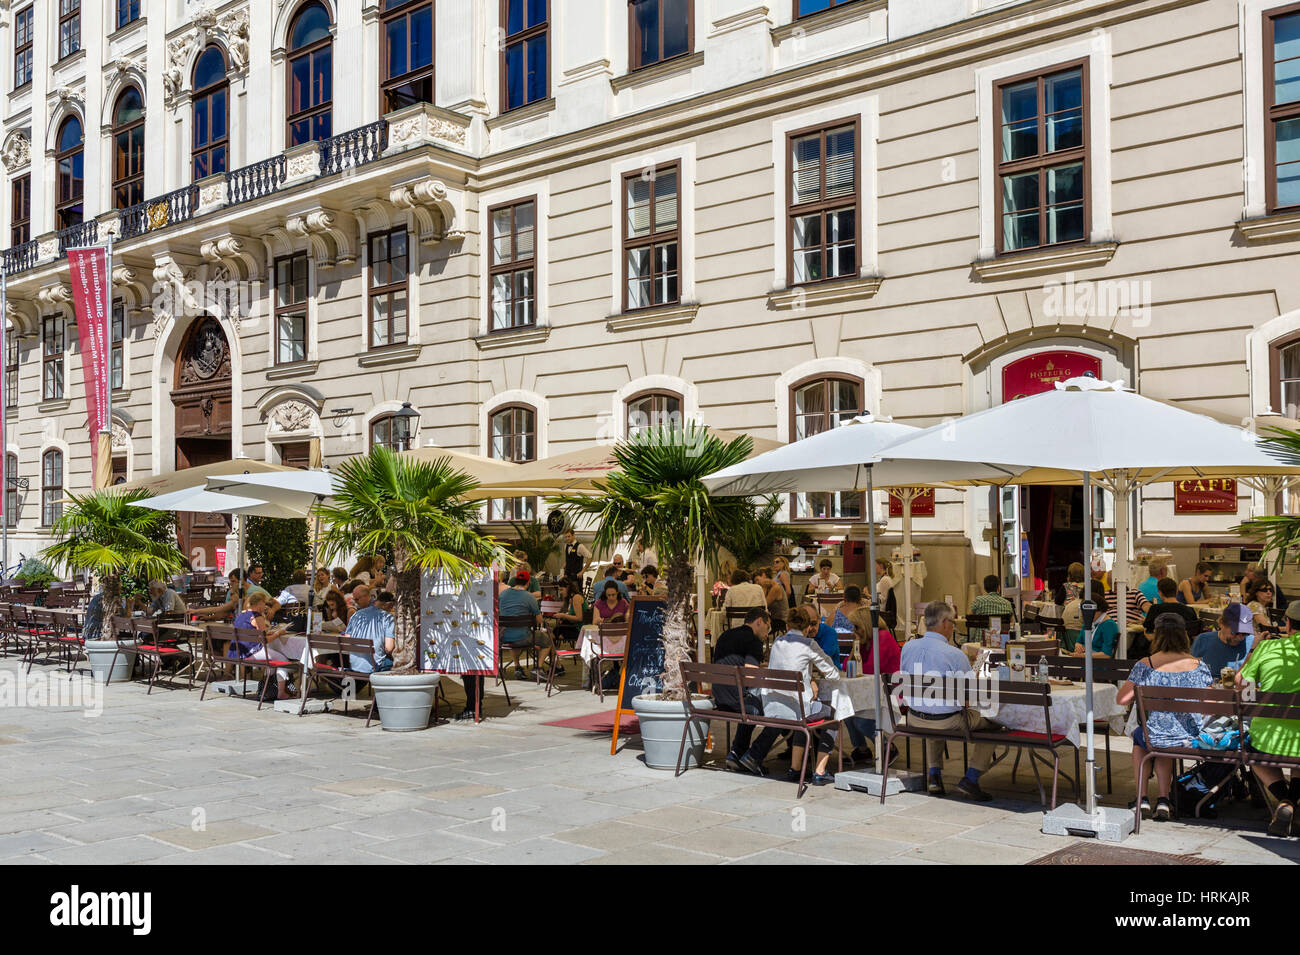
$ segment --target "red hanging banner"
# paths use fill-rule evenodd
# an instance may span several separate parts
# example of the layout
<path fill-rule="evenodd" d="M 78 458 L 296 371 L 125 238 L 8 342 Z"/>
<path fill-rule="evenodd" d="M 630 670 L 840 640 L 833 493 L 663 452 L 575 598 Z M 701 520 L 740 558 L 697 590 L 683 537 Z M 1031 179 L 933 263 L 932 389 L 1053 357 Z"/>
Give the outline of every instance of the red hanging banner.
<path fill-rule="evenodd" d="M 107 340 L 107 317 L 111 302 L 108 282 L 106 250 L 102 247 L 68 248 L 67 253 L 69 262 L 75 315 L 81 352 L 87 404 L 93 474 L 99 475 L 100 433 L 108 430 L 109 384 L 109 346 Z"/>

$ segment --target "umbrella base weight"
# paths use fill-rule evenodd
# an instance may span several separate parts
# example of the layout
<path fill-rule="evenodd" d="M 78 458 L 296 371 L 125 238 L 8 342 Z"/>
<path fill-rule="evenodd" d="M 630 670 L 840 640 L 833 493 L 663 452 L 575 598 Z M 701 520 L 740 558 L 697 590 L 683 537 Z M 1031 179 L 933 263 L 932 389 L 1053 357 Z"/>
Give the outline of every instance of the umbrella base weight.
<path fill-rule="evenodd" d="M 839 790 L 864 792 L 873 796 L 880 796 L 882 775 L 872 771 L 841 771 L 835 774 L 835 788 Z M 925 787 L 924 775 L 906 772 L 901 774 L 890 773 L 885 796 L 896 795 L 905 791 L 922 791 Z"/>
<path fill-rule="evenodd" d="M 1133 811 L 1107 807 L 1099 807 L 1094 815 L 1090 816 L 1084 808 L 1070 802 L 1044 814 L 1042 829 L 1043 834 L 1066 836 L 1076 838 L 1094 838 L 1106 842 L 1120 842 L 1133 833 L 1134 823 Z"/>

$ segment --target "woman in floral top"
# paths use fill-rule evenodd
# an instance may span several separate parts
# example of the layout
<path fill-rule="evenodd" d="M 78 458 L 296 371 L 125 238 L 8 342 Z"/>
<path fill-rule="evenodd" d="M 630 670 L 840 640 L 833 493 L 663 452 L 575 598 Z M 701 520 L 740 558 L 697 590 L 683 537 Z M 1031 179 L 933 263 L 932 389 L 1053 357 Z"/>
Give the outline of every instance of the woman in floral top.
<path fill-rule="evenodd" d="M 1213 676 L 1205 663 L 1190 653 L 1190 642 L 1182 619 L 1173 614 L 1163 614 L 1156 618 L 1150 654 L 1135 664 L 1128 679 L 1120 688 L 1117 700 L 1122 706 L 1135 700 L 1135 686 L 1148 686 L 1202 689 L 1212 686 Z M 1147 715 L 1146 727 L 1151 739 L 1144 738 L 1141 726 L 1134 731 L 1133 761 L 1135 778 L 1145 771 L 1142 764 L 1151 748 L 1190 747 L 1200 731 L 1205 718 L 1199 714 L 1174 712 L 1154 712 Z M 1153 814 L 1146 796 L 1142 801 L 1142 815 L 1166 822 L 1172 815 L 1170 799 L 1174 762 L 1173 758 L 1159 757 L 1154 760 L 1159 795 Z"/>

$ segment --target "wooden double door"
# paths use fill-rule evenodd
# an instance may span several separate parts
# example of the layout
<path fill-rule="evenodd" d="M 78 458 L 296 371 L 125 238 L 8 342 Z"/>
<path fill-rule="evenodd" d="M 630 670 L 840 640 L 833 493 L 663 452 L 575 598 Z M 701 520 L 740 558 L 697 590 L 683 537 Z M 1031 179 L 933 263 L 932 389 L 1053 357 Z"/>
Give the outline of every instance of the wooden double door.
<path fill-rule="evenodd" d="M 175 466 L 178 471 L 232 459 L 233 411 L 231 352 L 224 332 L 216 319 L 205 317 L 197 320 L 187 334 L 179 353 L 171 396 L 175 411 Z M 178 517 L 179 545 L 196 569 L 217 567 L 217 548 L 224 548 L 232 520 L 226 515 L 180 513 Z"/>

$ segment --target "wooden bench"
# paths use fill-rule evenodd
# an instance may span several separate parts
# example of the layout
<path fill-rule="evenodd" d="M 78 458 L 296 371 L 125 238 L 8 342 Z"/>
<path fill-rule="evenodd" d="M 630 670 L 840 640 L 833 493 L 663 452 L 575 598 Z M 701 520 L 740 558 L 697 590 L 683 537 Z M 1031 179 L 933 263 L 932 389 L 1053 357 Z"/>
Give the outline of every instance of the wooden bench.
<path fill-rule="evenodd" d="M 710 720 L 768 728 L 784 729 L 804 735 L 804 752 L 796 798 L 801 798 L 807 788 L 807 770 L 812 750 L 812 732 L 839 724 L 841 720 L 829 719 L 808 721 L 803 693 L 804 685 L 803 675 L 797 671 L 776 670 L 765 668 L 682 662 L 681 666 L 683 685 L 689 689 L 694 683 L 702 693 L 707 685 L 711 689 L 719 684 L 728 684 L 734 687 L 742 708 L 747 691 L 756 692 L 766 689 L 794 695 L 797 699 L 798 719 L 789 719 L 714 708 L 697 709 L 689 691 L 687 695 L 688 719 L 685 726 L 676 767 L 676 776 L 681 774 L 686 742 L 693 722 L 700 721 L 707 725 Z M 842 769 L 842 748 L 837 745 L 838 769 Z"/>
<path fill-rule="evenodd" d="M 1186 746 L 1157 748 L 1150 745 L 1151 738 L 1147 726 L 1148 714 L 1163 712 L 1198 714 L 1202 717 L 1239 716 L 1242 711 L 1239 692 L 1235 689 L 1217 688 L 1185 688 L 1135 685 L 1135 694 L 1139 723 L 1144 740 L 1148 743 L 1147 754 L 1138 768 L 1137 791 L 1134 809 L 1135 821 L 1134 835 L 1140 833 L 1141 803 L 1144 796 L 1149 762 L 1161 757 L 1204 763 L 1215 763 L 1243 766 L 1243 736 L 1235 748 L 1217 750 Z M 1215 787 L 1198 804 L 1205 802 L 1219 787 Z M 1269 697 L 1274 694 L 1258 694 Z"/>
<path fill-rule="evenodd" d="M 301 691 L 300 716 L 305 713 L 309 681 L 336 688 L 344 702 L 344 713 L 351 697 L 345 690 L 350 679 L 354 688 L 362 684 L 369 685 L 371 673 L 350 668 L 350 655 L 372 656 L 374 648 L 370 640 L 316 632 L 305 634 L 309 653 L 314 662 L 311 671 L 304 675 Z M 339 666 L 321 662 L 319 656 L 337 654 L 340 660 Z M 369 727 L 375 712 L 373 693 L 365 726 Z"/>
<path fill-rule="evenodd" d="M 265 701 L 267 687 L 274 675 L 271 671 L 284 669 L 291 671 L 291 678 L 296 674 L 300 685 L 303 667 L 300 661 L 254 659 L 247 657 L 230 657 L 222 653 L 219 645 L 224 641 L 228 646 L 232 643 L 266 645 L 266 634 L 257 628 L 242 628 L 221 624 L 209 624 L 205 636 L 204 644 L 206 649 L 207 663 L 204 685 L 200 700 L 204 699 L 207 688 L 218 665 L 235 667 L 237 674 L 243 667 L 245 684 L 247 680 L 246 668 L 251 668 L 265 671 L 258 700 L 258 711 Z M 300 692 L 305 692 L 305 687 L 300 686 Z"/>
<path fill-rule="evenodd" d="M 1069 746 L 1074 752 L 1075 774 L 1071 781 L 1077 798 L 1079 790 L 1079 750 L 1066 735 L 1052 732 L 1050 717 L 1051 701 L 1051 684 L 986 679 L 971 676 L 954 683 L 939 676 L 928 677 L 943 683 L 944 695 L 926 701 L 954 707 L 978 709 L 992 699 L 1000 706 L 1014 705 L 1042 707 L 1044 731 L 973 730 L 964 722 L 953 728 L 936 728 L 928 721 L 914 714 L 902 701 L 914 688 L 906 674 L 887 675 L 883 677 L 890 724 L 894 729 L 885 732 L 885 746 L 890 746 L 896 738 L 960 742 L 965 747 L 980 743 L 1007 747 L 1007 751 L 992 760 L 990 767 L 997 764 L 1014 748 L 1020 753 L 1028 750 L 1042 804 L 1048 805 L 1038 766 L 1040 761 L 1046 765 L 1044 754 L 1050 755 L 1053 774 L 1050 807 L 1056 808 L 1060 767 L 1059 747 Z M 885 800 L 889 768 L 887 763 L 881 787 L 881 803 Z"/>

